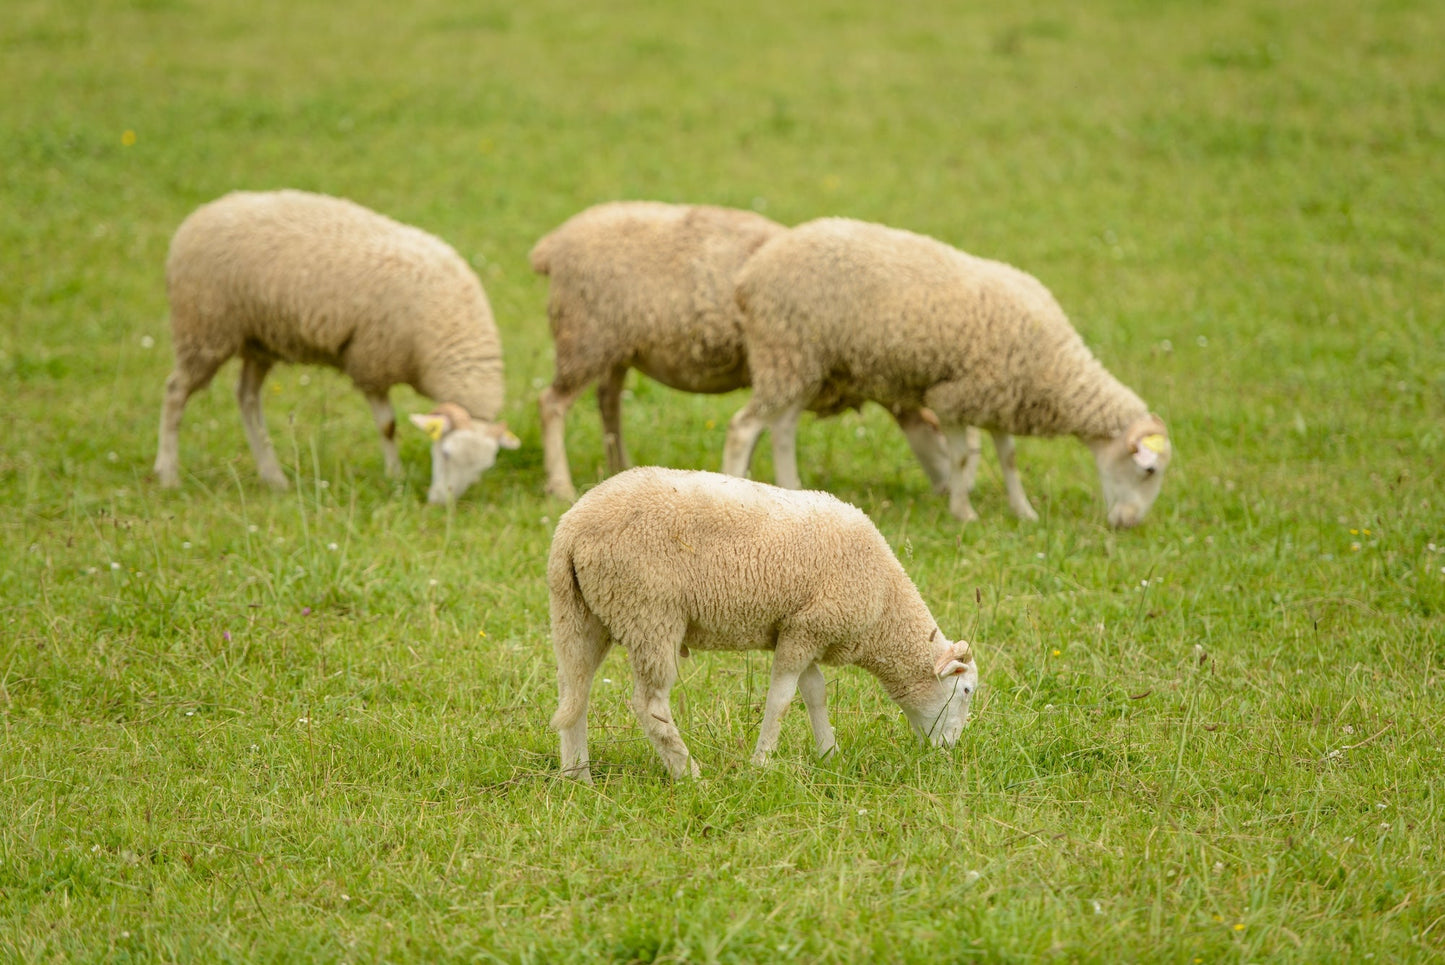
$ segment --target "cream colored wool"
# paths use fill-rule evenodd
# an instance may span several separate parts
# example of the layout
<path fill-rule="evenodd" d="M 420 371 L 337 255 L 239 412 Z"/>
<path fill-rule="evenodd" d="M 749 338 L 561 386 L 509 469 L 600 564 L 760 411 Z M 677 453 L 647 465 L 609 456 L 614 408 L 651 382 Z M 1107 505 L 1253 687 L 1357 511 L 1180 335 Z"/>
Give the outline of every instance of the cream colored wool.
<path fill-rule="evenodd" d="M 686 392 L 721 393 L 748 386 L 749 378 L 739 310 L 734 297 L 735 275 L 754 250 L 786 229 L 754 212 L 719 207 L 630 201 L 601 204 L 584 210 L 541 239 L 530 253 L 533 270 L 550 277 L 548 312 L 556 353 L 554 381 L 539 397 L 548 492 L 565 499 L 576 498 L 565 447 L 565 415 L 580 393 L 596 381 L 609 473 L 619 472 L 630 464 L 621 429 L 620 401 L 625 373 L 632 367 L 669 387 Z M 915 409 L 895 414 L 931 478 L 940 484 L 948 472 L 942 439 Z M 823 395 L 810 408 L 826 415 L 860 404 L 862 399 Z"/>
<path fill-rule="evenodd" d="M 737 292 L 754 388 L 752 398 L 731 424 L 724 461 L 727 472 L 744 474 L 758 435 L 765 427 L 790 438 L 799 412 L 821 393 L 843 392 L 897 408 L 929 408 L 936 414 L 953 451 L 950 508 L 963 519 L 976 518 L 967 498 L 977 460 L 968 458 L 964 426 L 980 426 L 993 432 L 1012 506 L 1021 517 L 1036 518 L 1014 470 L 1012 435 L 1075 435 L 1092 448 L 1099 466 L 1112 524 L 1127 526 L 1138 522 L 1156 498 L 1169 455 L 1166 429 L 1135 393 L 1112 377 L 1089 351 L 1051 294 L 1036 278 L 1005 264 L 971 256 L 930 238 L 874 224 L 832 217 L 803 224 L 763 246 L 740 271 Z"/>
<path fill-rule="evenodd" d="M 586 712 L 592 678 L 614 642 L 628 650 L 634 681 L 632 708 L 674 778 L 699 772 L 672 719 L 667 696 L 677 677 L 677 661 L 691 650 L 774 650 L 772 675 L 754 761 L 762 764 L 777 745 L 781 716 L 796 690 L 801 688 L 820 755 L 834 749 L 820 664 L 858 666 L 876 676 L 919 733 L 937 744 L 952 745 L 966 721 L 978 673 L 968 643 L 948 641 L 881 534 L 862 511 L 825 493 L 788 490 L 714 473 L 643 467 L 616 475 L 585 494 L 557 523 L 547 565 L 553 643 L 559 667 L 559 706 L 551 725 L 561 733 L 561 764 L 565 774 L 590 782 Z"/>
<path fill-rule="evenodd" d="M 238 394 L 247 434 L 263 479 L 280 489 L 288 485 L 266 435 L 260 412 L 260 385 L 275 361 L 334 366 L 346 373 L 368 399 L 382 439 L 389 474 L 402 471 L 394 440 L 395 419 L 387 394 L 392 385 L 407 384 L 438 402 L 458 405 L 477 425 L 461 426 L 442 409 L 428 424 L 439 450 L 455 430 L 475 434 L 476 439 L 452 439 L 452 478 L 433 478 L 433 497 L 453 498 L 495 459 L 496 449 L 516 442 L 497 421 L 503 402 L 503 362 L 498 333 L 481 283 L 462 258 L 442 240 L 343 199 L 289 190 L 263 193 L 235 192 L 199 208 L 182 223 L 172 241 L 166 268 L 176 366 L 167 382 L 156 471 L 164 485 L 179 484 L 177 433 L 187 397 L 207 385 L 222 364 L 238 354 L 243 362 Z"/>

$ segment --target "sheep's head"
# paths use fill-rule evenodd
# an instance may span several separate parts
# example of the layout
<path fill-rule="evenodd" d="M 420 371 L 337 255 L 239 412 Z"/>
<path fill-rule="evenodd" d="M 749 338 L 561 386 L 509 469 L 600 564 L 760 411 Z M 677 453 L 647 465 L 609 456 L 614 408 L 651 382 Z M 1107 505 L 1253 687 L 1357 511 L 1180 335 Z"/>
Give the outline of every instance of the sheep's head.
<path fill-rule="evenodd" d="M 453 502 L 487 470 L 493 466 L 500 448 L 517 449 L 521 441 L 502 423 L 475 422 L 463 408 L 453 403 L 443 403 L 428 415 L 412 414 L 411 421 L 431 438 L 433 471 L 427 500 L 435 505 Z"/>
<path fill-rule="evenodd" d="M 1129 528 L 1141 522 L 1159 495 L 1164 475 L 1172 456 L 1172 450 L 1165 425 L 1159 417 L 1151 413 L 1139 419 L 1116 437 L 1091 443 L 1100 475 L 1110 525 L 1121 528 Z"/>
<path fill-rule="evenodd" d="M 905 713 L 916 731 L 934 745 L 953 746 L 968 721 L 972 698 L 978 686 L 978 673 L 971 647 L 965 641 L 949 642 L 936 627 L 930 640 L 934 661 L 934 680 L 916 692 L 914 699 L 902 705 Z"/>

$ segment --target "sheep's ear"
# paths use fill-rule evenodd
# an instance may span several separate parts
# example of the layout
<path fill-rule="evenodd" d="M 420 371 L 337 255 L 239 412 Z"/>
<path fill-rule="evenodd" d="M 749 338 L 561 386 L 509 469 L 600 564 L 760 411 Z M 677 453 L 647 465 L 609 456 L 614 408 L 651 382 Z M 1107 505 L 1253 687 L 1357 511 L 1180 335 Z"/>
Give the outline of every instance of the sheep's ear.
<path fill-rule="evenodd" d="M 506 423 L 497 423 L 493 429 L 493 434 L 497 441 L 500 448 L 511 450 L 518 450 L 521 446 L 521 440 L 507 428 Z"/>
<path fill-rule="evenodd" d="M 446 416 L 433 413 L 424 415 L 415 413 L 410 416 L 411 422 L 419 429 L 428 435 L 434 442 L 439 441 L 442 437 L 451 427 L 450 421 Z"/>
<path fill-rule="evenodd" d="M 1151 433 L 1141 437 L 1132 447 L 1132 457 L 1136 465 L 1141 469 L 1147 471 L 1157 468 L 1161 459 L 1169 450 L 1169 442 L 1167 436 L 1161 433 Z"/>
<path fill-rule="evenodd" d="M 973 657 L 970 646 L 965 642 L 959 641 L 952 644 L 948 651 L 937 662 L 935 668 L 935 675 L 940 678 L 959 675 L 967 672 L 973 662 Z"/>

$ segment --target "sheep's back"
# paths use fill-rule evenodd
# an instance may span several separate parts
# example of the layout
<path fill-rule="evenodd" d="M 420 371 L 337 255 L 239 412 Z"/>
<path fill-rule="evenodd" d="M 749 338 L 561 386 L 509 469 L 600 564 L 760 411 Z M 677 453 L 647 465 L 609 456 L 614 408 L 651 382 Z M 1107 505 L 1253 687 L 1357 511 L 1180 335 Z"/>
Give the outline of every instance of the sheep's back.
<path fill-rule="evenodd" d="M 230 328 L 249 342 L 282 360 L 340 365 L 347 350 L 363 348 L 356 340 L 381 342 L 374 350 L 395 365 L 410 369 L 415 363 L 410 327 L 438 317 L 475 316 L 486 300 L 473 273 L 451 247 L 424 231 L 399 223 L 346 200 L 296 191 L 233 193 L 200 208 L 184 221 L 173 238 L 167 264 L 167 284 L 179 341 L 188 326 Z"/>
<path fill-rule="evenodd" d="M 673 205 L 656 202 L 614 202 L 586 209 L 543 238 L 532 251 L 533 266 L 551 276 L 549 315 L 561 365 L 567 358 L 606 354 L 608 364 L 626 363 L 673 387 L 690 391 L 725 391 L 746 383 L 745 355 L 734 291 L 735 274 L 752 252 L 784 228 L 753 212 L 718 207 Z"/>
<path fill-rule="evenodd" d="M 865 397 L 888 403 L 924 404 L 928 387 L 944 382 L 965 381 L 977 392 L 979 415 L 993 415 L 988 399 L 1005 386 L 1033 383 L 1043 370 L 1087 350 L 1053 297 L 1037 279 L 1007 264 L 969 255 L 936 240 L 905 231 L 844 219 L 821 219 L 800 226 L 768 243 L 750 260 L 739 275 L 738 298 L 747 308 L 743 322 L 751 353 L 758 355 L 758 345 L 782 344 L 792 353 L 814 353 L 832 380 Z"/>
<path fill-rule="evenodd" d="M 642 467 L 615 476 L 584 495 L 560 520 L 554 539 L 567 545 L 577 582 L 589 607 L 613 632 L 659 619 L 686 623 L 690 645 L 703 649 L 753 649 L 770 647 L 779 627 L 802 618 L 815 627 L 829 627 L 842 640 L 877 621 L 895 579 L 907 579 L 881 535 L 861 511 L 822 492 L 793 492 L 721 474 Z"/>

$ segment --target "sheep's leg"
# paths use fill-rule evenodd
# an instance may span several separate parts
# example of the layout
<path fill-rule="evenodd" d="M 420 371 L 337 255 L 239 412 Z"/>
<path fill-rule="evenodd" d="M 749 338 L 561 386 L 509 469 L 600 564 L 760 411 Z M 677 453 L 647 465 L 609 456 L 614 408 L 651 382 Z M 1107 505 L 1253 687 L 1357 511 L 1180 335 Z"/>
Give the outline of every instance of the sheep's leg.
<path fill-rule="evenodd" d="M 759 438 L 768 423 L 757 414 L 756 398 L 737 412 L 730 420 L 725 442 L 723 464 L 723 472 L 735 476 L 747 476 L 753 452 Z"/>
<path fill-rule="evenodd" d="M 1016 467 L 1014 438 L 1010 435 L 999 431 L 991 431 L 994 446 L 1000 462 L 1001 470 L 1008 500 L 1011 510 L 1020 518 L 1027 521 L 1036 521 L 1038 516 L 1024 492 Z"/>
<path fill-rule="evenodd" d="M 797 466 L 796 447 L 796 433 L 798 421 L 804 408 L 803 402 L 796 402 L 788 407 L 773 420 L 769 428 L 773 453 L 775 483 L 780 487 L 794 490 L 802 488 Z"/>
<path fill-rule="evenodd" d="M 773 444 L 775 460 L 782 459 L 781 464 L 775 465 L 775 478 L 778 484 L 787 488 L 799 488 L 796 465 L 795 438 L 797 420 L 806 404 L 802 401 L 764 401 L 755 387 L 753 398 L 730 419 L 724 450 L 723 471 L 730 475 L 746 477 L 756 444 L 764 429 L 770 429 L 775 435 Z"/>
<path fill-rule="evenodd" d="M 261 386 L 273 363 L 270 359 L 246 354 L 242 359 L 242 368 L 236 392 L 244 429 L 261 477 L 272 489 L 283 490 L 289 487 L 289 483 L 277 460 L 265 426 L 261 400 Z"/>
<path fill-rule="evenodd" d="M 664 631 L 644 634 L 645 642 L 634 645 L 621 641 L 629 652 L 634 680 L 632 707 L 644 732 L 655 748 L 673 779 L 700 778 L 700 770 L 682 739 L 670 710 L 670 691 L 677 678 L 677 660 L 682 641 L 684 626 L 677 626 L 673 632 Z"/>
<path fill-rule="evenodd" d="M 394 479 L 400 479 L 403 475 L 403 469 L 395 439 L 396 431 L 395 413 L 386 392 L 376 393 L 366 392 L 366 398 L 371 410 L 375 424 L 381 436 L 386 475 Z"/>
<path fill-rule="evenodd" d="M 808 712 L 818 754 L 821 758 L 836 750 L 836 743 L 833 731 L 828 720 L 826 706 L 826 682 L 816 662 L 808 665 L 798 679 L 798 687 Z"/>
<path fill-rule="evenodd" d="M 568 501 L 575 499 L 575 490 L 571 479 L 565 447 L 565 417 L 581 389 L 561 390 L 555 382 L 543 391 L 538 399 L 542 428 L 544 455 L 544 466 L 547 479 L 545 492 Z"/>
<path fill-rule="evenodd" d="M 158 452 L 153 471 L 163 487 L 176 487 L 180 485 L 178 458 L 178 434 L 184 408 L 190 396 L 200 385 L 190 377 L 185 369 L 178 366 L 168 377 L 165 384 L 162 410 L 159 428 Z"/>
<path fill-rule="evenodd" d="M 608 474 L 615 475 L 630 467 L 631 463 L 623 439 L 620 412 L 622 391 L 628 367 L 624 365 L 614 368 L 598 381 L 597 395 L 603 430 Z"/>
<path fill-rule="evenodd" d="M 965 460 L 963 468 L 963 478 L 966 491 L 971 494 L 974 490 L 976 483 L 978 470 L 981 463 L 982 453 L 982 432 L 977 428 L 969 425 L 964 432 Z"/>
<path fill-rule="evenodd" d="M 905 436 L 913 452 L 932 484 L 934 492 L 941 494 L 948 492 L 950 469 L 949 451 L 945 438 L 935 423 L 925 419 L 920 409 L 899 409 L 891 413 Z"/>
<path fill-rule="evenodd" d="M 567 647 L 557 647 L 559 694 L 559 707 L 551 722 L 560 736 L 560 762 L 562 775 L 592 784 L 588 746 L 587 713 L 591 687 L 597 671 L 611 647 L 611 642 L 593 618 L 587 632 L 571 638 Z"/>
<path fill-rule="evenodd" d="M 780 734 L 782 716 L 788 707 L 797 689 L 803 671 L 781 662 L 775 652 L 770 684 L 766 698 L 764 715 L 752 760 L 754 765 L 767 765 L 769 757 L 777 746 Z"/>
<path fill-rule="evenodd" d="M 971 441 L 977 442 L 977 431 L 972 427 L 944 429 L 950 456 L 950 471 L 948 489 L 950 498 L 949 503 L 950 512 L 964 522 L 977 521 L 978 515 L 971 505 L 969 494 L 976 476 L 977 457 L 969 448 Z"/>

